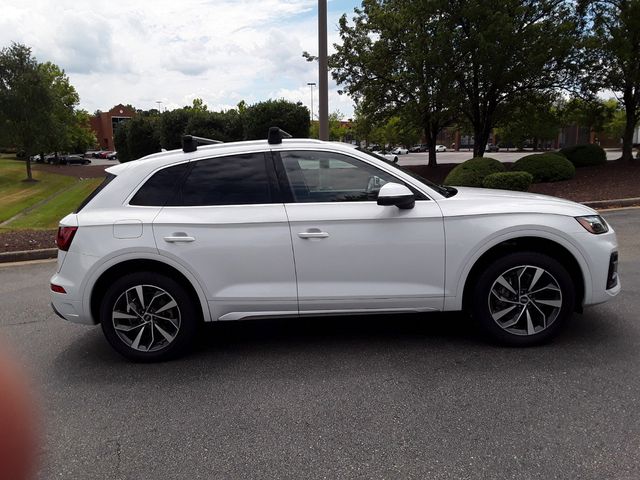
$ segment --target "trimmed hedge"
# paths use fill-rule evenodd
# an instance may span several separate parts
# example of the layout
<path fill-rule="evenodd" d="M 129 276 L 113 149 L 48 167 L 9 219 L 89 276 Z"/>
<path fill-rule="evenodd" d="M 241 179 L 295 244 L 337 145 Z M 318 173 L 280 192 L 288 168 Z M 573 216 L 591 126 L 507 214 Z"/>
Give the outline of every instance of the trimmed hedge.
<path fill-rule="evenodd" d="M 533 177 L 530 173 L 522 171 L 515 172 L 503 172 L 491 174 L 484 178 L 483 183 L 483 187 L 486 188 L 507 190 L 520 191 L 527 191 L 533 181 Z"/>
<path fill-rule="evenodd" d="M 543 182 L 552 182 L 572 179 L 575 174 L 575 167 L 571 162 L 561 155 L 553 153 L 531 154 L 521 158 L 515 162 L 511 170 L 528 172 L 532 175 L 534 183 Z"/>
<path fill-rule="evenodd" d="M 564 148 L 559 151 L 560 154 L 564 156 L 576 167 L 590 166 L 603 164 L 607 162 L 606 153 L 603 148 L 595 144 L 582 144 Z"/>
<path fill-rule="evenodd" d="M 444 185 L 449 185 L 475 187 L 482 187 L 484 178 L 491 174 L 505 171 L 505 166 L 497 160 L 486 157 L 476 157 L 462 163 L 454 168 L 447 176 L 444 181 Z"/>

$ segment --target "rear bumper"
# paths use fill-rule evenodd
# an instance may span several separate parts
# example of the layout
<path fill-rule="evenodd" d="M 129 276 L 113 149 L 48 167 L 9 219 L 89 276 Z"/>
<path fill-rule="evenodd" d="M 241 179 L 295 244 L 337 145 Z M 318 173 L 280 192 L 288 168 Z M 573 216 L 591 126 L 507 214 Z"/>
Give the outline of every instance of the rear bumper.
<path fill-rule="evenodd" d="M 51 284 L 62 286 L 67 293 L 58 293 L 50 290 L 51 305 L 54 312 L 60 317 L 68 321 L 79 324 L 92 325 L 97 324 L 93 320 L 90 315 L 86 315 L 84 309 L 78 286 L 68 279 L 64 277 L 58 272 L 51 277 Z"/>

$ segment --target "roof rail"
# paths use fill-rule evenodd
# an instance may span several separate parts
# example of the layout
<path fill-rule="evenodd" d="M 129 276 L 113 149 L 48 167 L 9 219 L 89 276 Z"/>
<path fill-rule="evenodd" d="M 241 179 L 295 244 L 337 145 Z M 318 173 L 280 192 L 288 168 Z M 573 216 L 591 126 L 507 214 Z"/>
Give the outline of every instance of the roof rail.
<path fill-rule="evenodd" d="M 270 127 L 268 134 L 268 144 L 278 144 L 282 143 L 282 138 L 292 138 L 292 135 L 284 131 L 278 127 Z"/>
<path fill-rule="evenodd" d="M 182 144 L 183 152 L 187 153 L 192 152 L 197 150 L 197 146 L 200 145 L 218 144 L 223 143 L 222 141 L 189 135 L 184 135 L 182 139 Z"/>

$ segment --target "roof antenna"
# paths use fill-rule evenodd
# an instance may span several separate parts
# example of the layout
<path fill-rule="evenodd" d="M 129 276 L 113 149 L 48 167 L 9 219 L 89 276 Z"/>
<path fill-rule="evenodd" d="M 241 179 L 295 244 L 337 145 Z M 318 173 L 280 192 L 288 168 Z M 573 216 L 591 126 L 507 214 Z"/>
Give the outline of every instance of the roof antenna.
<path fill-rule="evenodd" d="M 270 127 L 268 133 L 268 144 L 278 144 L 282 143 L 282 138 L 292 138 L 292 135 L 283 130 L 278 127 Z"/>

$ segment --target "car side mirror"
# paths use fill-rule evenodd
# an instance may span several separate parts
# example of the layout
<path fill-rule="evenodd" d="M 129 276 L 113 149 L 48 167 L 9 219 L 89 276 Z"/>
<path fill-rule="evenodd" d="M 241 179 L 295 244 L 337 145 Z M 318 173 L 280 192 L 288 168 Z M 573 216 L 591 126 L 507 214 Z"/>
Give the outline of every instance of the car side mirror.
<path fill-rule="evenodd" d="M 390 182 L 383 185 L 379 191 L 377 202 L 378 205 L 385 206 L 390 206 L 394 205 L 401 209 L 412 209 L 415 205 L 415 197 L 411 190 L 405 186 L 397 183 Z"/>

